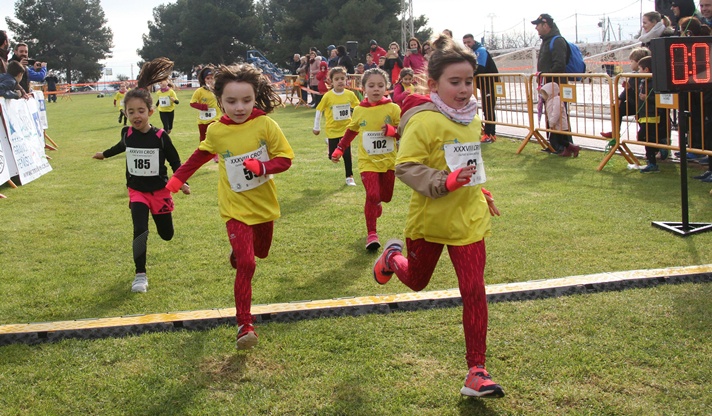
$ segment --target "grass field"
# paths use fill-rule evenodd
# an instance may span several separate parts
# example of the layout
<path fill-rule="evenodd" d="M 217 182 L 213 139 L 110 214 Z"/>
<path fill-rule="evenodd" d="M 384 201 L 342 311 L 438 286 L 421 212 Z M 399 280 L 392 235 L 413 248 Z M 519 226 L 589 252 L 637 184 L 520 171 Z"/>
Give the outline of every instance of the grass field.
<path fill-rule="evenodd" d="M 234 326 L 202 332 L 165 333 L 96 341 L 64 341 L 56 344 L 0 347 L 0 414 L 653 414 L 706 414 L 712 403 L 710 381 L 710 284 L 684 285 L 490 306 L 489 368 L 509 396 L 499 401 L 463 400 L 457 394 L 466 371 L 459 309 L 454 309 L 264 325 L 258 328 L 262 344 L 248 354 L 234 351 Z M 48 106 L 49 134 L 60 147 L 50 154 L 54 171 L 19 189 L 0 188 L 10 198 L 0 201 L 3 230 L 0 245 L 0 324 L 75 319 L 231 307 L 233 271 L 226 260 L 229 247 L 216 202 L 217 166 L 208 163 L 190 180 L 193 195 L 175 195 L 175 238 L 162 242 L 153 229 L 148 244 L 149 293 L 137 295 L 132 292 L 131 223 L 126 197 L 123 156 L 97 162 L 90 156 L 117 143 L 120 129 L 110 98 L 76 95 Z M 625 160 L 615 157 L 601 173 L 595 170 L 603 155 L 585 150 L 577 160 L 548 156 L 530 146 L 516 156 L 517 141 L 503 138 L 484 149 L 487 178 L 503 216 L 493 220 L 493 235 L 488 241 L 487 283 L 505 283 L 601 272 L 712 263 L 712 233 L 680 238 L 650 226 L 651 221 L 681 221 L 679 173 L 677 164 L 662 164 L 660 174 L 650 176 L 627 170 Z M 274 114 L 297 154 L 292 169 L 275 177 L 282 209 L 269 258 L 257 262 L 252 301 L 257 304 L 408 291 L 400 282 L 378 287 L 370 275 L 375 255 L 364 251 L 363 187 L 345 187 L 342 166 L 328 162 L 323 136 L 312 136 L 313 110 L 284 108 Z M 181 91 L 172 138 L 184 161 L 197 146 L 196 113 L 188 107 L 191 91 Z M 386 205 L 378 226 L 382 240 L 402 236 L 410 190 L 398 182 L 393 201 Z M 712 222 L 709 184 L 689 182 L 690 221 Z M 458 286 L 446 253 L 428 290 Z"/>

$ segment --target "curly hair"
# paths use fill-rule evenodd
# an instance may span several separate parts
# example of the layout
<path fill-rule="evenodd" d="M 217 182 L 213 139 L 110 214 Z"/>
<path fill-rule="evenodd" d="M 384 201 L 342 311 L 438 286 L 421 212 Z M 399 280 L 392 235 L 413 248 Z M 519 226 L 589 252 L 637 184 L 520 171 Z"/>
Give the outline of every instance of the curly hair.
<path fill-rule="evenodd" d="M 281 105 L 282 101 L 278 93 L 273 87 L 267 78 L 263 75 L 261 70 L 250 64 L 237 64 L 229 66 L 221 65 L 216 69 L 214 92 L 219 101 L 221 99 L 226 85 L 232 82 L 245 82 L 251 84 L 255 93 L 255 106 L 266 113 L 272 112 L 276 107 Z"/>

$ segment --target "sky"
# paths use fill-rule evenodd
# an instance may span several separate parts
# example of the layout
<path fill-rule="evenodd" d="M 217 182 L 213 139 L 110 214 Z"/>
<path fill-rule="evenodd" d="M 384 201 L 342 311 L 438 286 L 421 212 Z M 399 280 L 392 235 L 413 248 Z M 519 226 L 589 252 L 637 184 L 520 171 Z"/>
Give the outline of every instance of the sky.
<path fill-rule="evenodd" d="M 472 3 L 461 0 L 412 0 L 414 17 L 424 15 L 429 18 L 429 25 L 436 34 L 447 28 L 453 31 L 455 39 L 461 39 L 463 34 L 472 33 L 478 39 L 484 35 L 488 37 L 493 30 L 496 35 L 515 32 L 537 35 L 531 22 L 541 13 L 550 13 L 565 38 L 571 41 L 597 42 L 602 40 L 602 30 L 597 25 L 603 18 L 610 19 L 611 39 L 630 40 L 639 31 L 641 14 L 654 10 L 654 0 L 603 0 L 583 2 L 563 2 L 559 1 L 535 2 L 528 0 L 509 0 L 505 3 L 477 1 Z M 109 25 L 114 34 L 113 56 L 102 63 L 111 70 L 114 76 L 121 74 L 134 78 L 139 73 L 136 64 L 140 59 L 135 51 L 142 46 L 142 35 L 148 32 L 148 21 L 152 19 L 154 7 L 162 4 L 173 3 L 175 0 L 100 0 Z M 0 0 L 0 29 L 6 29 L 5 17 L 14 18 L 14 6 L 17 0 Z M 386 44 L 393 40 L 378 41 Z"/>

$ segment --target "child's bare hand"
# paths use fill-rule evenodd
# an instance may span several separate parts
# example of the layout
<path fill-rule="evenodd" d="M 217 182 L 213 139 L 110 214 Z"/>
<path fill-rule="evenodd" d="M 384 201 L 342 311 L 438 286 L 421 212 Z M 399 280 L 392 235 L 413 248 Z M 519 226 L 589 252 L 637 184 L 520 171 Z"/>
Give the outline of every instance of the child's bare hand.
<path fill-rule="evenodd" d="M 475 174 L 477 170 L 476 165 L 470 165 L 465 167 L 460 171 L 460 172 L 457 177 L 458 182 L 469 182 L 469 181 L 474 174 Z"/>
<path fill-rule="evenodd" d="M 105 159 L 105 158 L 102 152 L 97 152 L 91 157 L 95 159 L 101 160 Z"/>
<path fill-rule="evenodd" d="M 186 183 L 184 183 L 180 188 L 182 192 L 186 195 L 188 195 L 191 193 L 190 186 Z"/>
<path fill-rule="evenodd" d="M 485 197 L 488 205 L 489 211 L 492 216 L 501 216 L 500 212 L 496 206 L 492 197 L 486 194 L 485 193 Z"/>
<path fill-rule="evenodd" d="M 320 130 L 312 130 L 313 134 L 318 136 L 320 134 Z"/>

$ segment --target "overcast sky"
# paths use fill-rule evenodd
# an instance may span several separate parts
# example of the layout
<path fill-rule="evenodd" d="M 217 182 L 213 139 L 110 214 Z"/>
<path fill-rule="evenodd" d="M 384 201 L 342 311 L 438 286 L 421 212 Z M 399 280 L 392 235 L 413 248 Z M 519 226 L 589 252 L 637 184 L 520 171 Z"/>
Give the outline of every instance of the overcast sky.
<path fill-rule="evenodd" d="M 654 0 L 605 0 L 582 2 L 576 5 L 571 2 L 552 1 L 535 3 L 530 0 L 510 0 L 502 3 L 496 2 L 452 0 L 413 0 L 413 16 L 426 15 L 429 19 L 429 26 L 437 33 L 446 28 L 452 30 L 457 40 L 467 33 L 473 33 L 477 39 L 484 35 L 489 36 L 492 30 L 498 35 L 509 32 L 537 34 L 530 22 L 542 13 L 550 13 L 564 36 L 571 41 L 596 42 L 601 40 L 602 32 L 597 23 L 604 18 L 609 18 L 613 32 L 612 38 L 631 39 L 639 30 L 641 14 L 654 9 Z M 142 35 L 148 32 L 147 22 L 152 19 L 152 9 L 159 5 L 174 2 L 166 0 L 102 0 L 101 4 L 114 35 L 113 57 L 104 62 L 114 73 L 135 77 L 139 71 L 135 63 L 140 60 L 135 51 L 142 46 Z M 6 28 L 5 17 L 14 17 L 15 0 L 0 0 L 1 28 Z M 378 40 L 385 45 L 393 40 Z"/>

